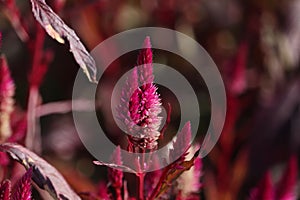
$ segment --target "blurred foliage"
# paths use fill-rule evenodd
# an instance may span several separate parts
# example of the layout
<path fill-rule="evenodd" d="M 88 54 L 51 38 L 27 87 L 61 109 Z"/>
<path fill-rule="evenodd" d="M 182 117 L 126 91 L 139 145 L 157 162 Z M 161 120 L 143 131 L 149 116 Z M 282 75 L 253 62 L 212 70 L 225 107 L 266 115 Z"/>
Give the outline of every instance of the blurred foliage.
<path fill-rule="evenodd" d="M 228 109 L 225 127 L 217 145 L 204 161 L 203 199 L 218 200 L 244 199 L 249 196 L 251 190 L 262 178 L 267 171 L 271 171 L 275 179 L 282 173 L 282 167 L 292 155 L 299 157 L 300 143 L 299 133 L 300 129 L 300 79 L 299 75 L 300 39 L 300 0 L 294 0 L 188 0 L 54 0 L 47 1 L 69 26 L 73 28 L 86 46 L 90 50 L 107 38 L 122 31 L 138 27 L 153 26 L 170 28 L 186 34 L 198 41 L 208 52 L 219 68 L 227 90 Z M 58 168 L 77 191 L 97 191 L 91 181 L 96 182 L 105 178 L 105 168 L 95 167 L 92 163 L 93 158 L 87 153 L 77 136 L 71 114 L 53 114 L 40 117 L 43 155 Z M 32 14 L 29 1 L 16 1 L 20 13 L 20 19 L 2 4 L 8 0 L 2 0 L 0 4 L 0 30 L 2 34 L 1 51 L 6 55 L 16 87 L 16 104 L 22 110 L 26 109 L 29 90 L 28 77 L 33 63 L 30 49 L 26 44 L 26 31 L 29 38 L 35 38 L 37 26 Z M 57 44 L 52 38 L 46 36 L 42 49 L 53 52 L 53 58 L 40 88 L 40 101 L 44 104 L 55 101 L 67 101 L 71 99 L 73 82 L 79 68 L 68 50 L 68 45 Z M 173 66 L 187 76 L 200 97 L 206 98 L 199 100 L 203 106 L 205 122 L 209 122 L 209 98 L 201 77 L 191 76 L 192 67 L 174 55 L 154 50 L 154 61 Z M 114 62 L 107 71 L 103 81 L 111 79 L 116 81 L 124 71 L 134 64 L 135 55 L 128 54 Z M 26 25 L 25 33 L 18 28 L 18 23 Z M 201 138 L 207 125 L 203 124 L 199 133 Z M 177 127 L 175 121 L 168 132 Z M 170 95 L 170 101 L 176 102 Z"/>

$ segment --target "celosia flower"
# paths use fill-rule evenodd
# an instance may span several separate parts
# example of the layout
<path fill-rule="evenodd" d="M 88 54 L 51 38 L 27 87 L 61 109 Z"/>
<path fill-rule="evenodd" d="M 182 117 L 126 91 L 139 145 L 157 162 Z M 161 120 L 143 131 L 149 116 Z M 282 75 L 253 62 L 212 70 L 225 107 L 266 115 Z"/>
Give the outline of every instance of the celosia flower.
<path fill-rule="evenodd" d="M 109 168 L 108 171 L 108 178 L 110 182 L 110 183 L 116 191 L 116 198 L 117 200 L 121 200 L 121 190 L 123 183 L 123 172 L 120 170 L 118 170 L 113 168 Z M 111 159 L 113 164 L 122 165 L 121 152 L 120 146 L 118 146 L 114 152 Z"/>
<path fill-rule="evenodd" d="M 3 200 L 9 200 L 10 198 L 11 182 L 9 180 L 5 180 L 1 183 L 0 188 L 0 199 Z"/>
<path fill-rule="evenodd" d="M 32 172 L 32 168 L 30 168 L 22 177 L 22 178 L 17 181 L 12 190 L 12 193 L 11 190 L 11 184 L 9 180 L 5 180 L 1 183 L 0 188 L 0 199 L 3 200 L 31 200 L 31 182 Z"/>
<path fill-rule="evenodd" d="M 287 167 L 282 176 L 276 188 L 275 193 L 277 199 L 284 200 L 296 200 L 297 198 L 296 185 L 297 185 L 298 169 L 297 158 L 294 156 L 292 156 L 289 161 Z"/>
<path fill-rule="evenodd" d="M 263 180 L 261 182 L 256 188 L 252 190 L 250 198 L 250 200 L 296 200 L 297 198 L 296 188 L 297 182 L 297 175 L 298 169 L 297 158 L 294 156 L 292 156 L 281 178 L 276 186 L 276 189 L 273 185 L 272 180 L 269 172 L 265 175 Z"/>
<path fill-rule="evenodd" d="M 152 63 L 152 54 L 150 40 L 148 36 L 144 42 L 143 49 L 140 53 L 137 60 L 138 66 L 135 67 L 122 90 L 121 102 L 117 109 L 120 120 L 128 134 L 129 146 L 133 147 L 134 146 L 143 149 L 154 149 L 157 145 L 157 140 L 160 134 L 159 129 L 162 119 L 159 115 L 161 112 L 161 100 L 157 92 L 157 88 L 153 82 L 154 77 L 152 72 L 153 68 Z"/>
<path fill-rule="evenodd" d="M 13 98 L 15 90 L 15 87 L 9 71 L 8 66 L 6 60 L 2 55 L 0 58 L 0 141 L 5 141 L 11 134 L 10 120 L 10 116 L 13 110 L 14 101 Z"/>
<path fill-rule="evenodd" d="M 258 185 L 258 186 L 251 191 L 250 200 L 273 200 L 274 198 L 274 188 L 272 182 L 271 176 L 269 172 L 267 173 L 266 173 L 264 177 Z"/>
<path fill-rule="evenodd" d="M 30 200 L 31 198 L 31 182 L 32 172 L 32 168 L 30 168 L 23 176 L 22 178 L 18 180 L 18 181 L 14 187 L 12 191 L 12 195 L 11 199 L 14 200 Z"/>

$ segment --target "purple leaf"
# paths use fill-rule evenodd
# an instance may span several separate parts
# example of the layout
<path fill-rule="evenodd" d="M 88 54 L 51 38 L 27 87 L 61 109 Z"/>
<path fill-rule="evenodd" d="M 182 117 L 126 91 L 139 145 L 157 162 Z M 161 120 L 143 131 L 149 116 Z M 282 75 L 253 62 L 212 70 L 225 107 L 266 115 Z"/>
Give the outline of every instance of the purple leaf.
<path fill-rule="evenodd" d="M 96 83 L 96 65 L 94 60 L 88 52 L 74 31 L 64 23 L 62 19 L 48 6 L 44 0 L 31 0 L 32 7 L 32 11 L 36 19 L 43 27 L 49 35 L 60 43 L 64 43 L 64 38 L 68 39 L 70 46 L 70 50 L 73 54 L 75 59 L 82 69 L 90 81 Z"/>
<path fill-rule="evenodd" d="M 22 146 L 17 144 L 9 143 L 5 143 L 0 145 L 0 151 L 6 152 L 15 160 L 19 162 L 27 169 L 32 168 L 33 172 L 32 179 L 40 188 L 45 190 L 55 199 L 59 199 L 68 200 L 66 199 L 75 200 L 80 200 L 80 197 L 72 190 L 63 177 L 55 168 L 34 153 Z"/>

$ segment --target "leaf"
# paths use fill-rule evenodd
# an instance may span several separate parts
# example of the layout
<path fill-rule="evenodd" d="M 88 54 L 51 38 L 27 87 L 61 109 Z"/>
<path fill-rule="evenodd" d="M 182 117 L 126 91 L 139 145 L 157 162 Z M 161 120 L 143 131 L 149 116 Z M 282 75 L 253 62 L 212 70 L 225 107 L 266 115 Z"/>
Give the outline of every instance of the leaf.
<path fill-rule="evenodd" d="M 0 200 L 10 200 L 11 183 L 9 180 L 5 180 L 1 183 L 0 188 Z"/>
<path fill-rule="evenodd" d="M 9 143 L 5 143 L 0 145 L 0 151 L 6 152 L 15 160 L 19 162 L 27 169 L 32 168 L 33 172 L 32 176 L 32 180 L 42 189 L 46 190 L 54 199 L 63 200 L 80 200 L 80 197 L 73 191 L 59 172 L 52 166 L 34 153 L 22 146 L 17 144 Z"/>
<path fill-rule="evenodd" d="M 151 195 L 150 199 L 157 199 L 163 194 L 167 191 L 167 190 L 178 177 L 184 172 L 190 169 L 194 164 L 195 159 L 198 157 L 199 151 L 199 149 L 190 160 L 185 161 L 181 161 L 182 159 L 180 158 L 177 160 L 172 164 L 166 167 L 159 181 L 159 182 Z M 177 162 L 179 161 L 180 163 Z"/>
<path fill-rule="evenodd" d="M 56 40 L 60 43 L 64 43 L 64 38 L 68 39 L 70 46 L 70 50 L 73 54 L 76 61 L 80 66 L 90 81 L 95 83 L 97 82 L 96 77 L 96 65 L 94 60 L 88 52 L 74 31 L 74 30 L 67 26 L 59 16 L 46 4 L 45 0 L 31 0 L 32 7 L 32 11 L 36 19 L 42 26 L 51 37 Z"/>
<path fill-rule="evenodd" d="M 93 161 L 94 164 L 104 166 L 110 167 L 115 169 L 124 171 L 132 173 L 136 173 L 136 171 L 126 166 L 122 165 L 120 165 L 112 163 L 107 163 L 100 161 Z"/>

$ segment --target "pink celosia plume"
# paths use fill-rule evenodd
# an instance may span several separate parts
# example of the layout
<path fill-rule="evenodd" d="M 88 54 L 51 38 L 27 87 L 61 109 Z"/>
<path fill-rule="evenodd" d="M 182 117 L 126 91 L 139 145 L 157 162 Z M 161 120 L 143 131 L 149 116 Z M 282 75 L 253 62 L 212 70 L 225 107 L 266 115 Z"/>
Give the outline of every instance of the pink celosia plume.
<path fill-rule="evenodd" d="M 161 124 L 161 118 L 159 115 L 161 112 L 161 100 L 157 91 L 157 87 L 153 83 L 153 77 L 152 54 L 150 40 L 148 36 L 144 41 L 144 45 L 138 57 L 138 65 L 132 70 L 131 74 L 122 90 L 121 104 L 117 107 L 119 118 L 124 125 L 126 130 L 128 133 L 129 142 L 135 146 L 144 149 L 152 149 L 156 148 L 157 144 L 156 140 L 159 138 L 160 132 L 158 130 Z"/>
<path fill-rule="evenodd" d="M 18 180 L 18 181 L 15 185 L 12 191 L 12 200 L 31 200 L 31 181 L 32 173 L 33 171 L 31 167 L 23 176 L 22 178 Z"/>
<path fill-rule="evenodd" d="M 296 156 L 292 156 L 289 161 L 285 171 L 284 172 L 277 186 L 275 191 L 276 197 L 279 200 L 296 200 L 297 198 L 296 187 L 297 183 L 298 169 L 297 157 Z"/>
<path fill-rule="evenodd" d="M 5 180 L 1 183 L 0 188 L 0 199 L 3 200 L 9 200 L 10 198 L 10 192 L 11 184 L 9 180 Z"/>
<path fill-rule="evenodd" d="M 108 171 L 108 176 L 110 183 L 116 191 L 116 198 L 117 200 L 121 200 L 121 191 L 123 184 L 123 172 L 120 170 L 118 170 L 113 168 L 109 168 Z M 111 159 L 113 164 L 122 165 L 121 152 L 120 146 L 118 146 L 115 150 L 113 154 Z"/>
<path fill-rule="evenodd" d="M 279 181 L 276 186 L 274 188 L 270 173 L 266 173 L 263 179 L 260 183 L 256 188 L 252 190 L 250 198 L 250 200 L 296 200 L 297 198 L 297 191 L 296 189 L 297 183 L 298 167 L 297 158 L 294 156 L 292 156 L 289 161 L 287 166 Z"/>
<path fill-rule="evenodd" d="M 0 186 L 0 200 L 31 200 L 31 180 L 32 174 L 33 172 L 31 167 L 16 183 L 12 189 L 11 188 L 11 182 L 8 180 L 3 181 Z"/>
<path fill-rule="evenodd" d="M 274 188 L 272 182 L 271 176 L 269 172 L 267 173 L 266 173 L 262 180 L 260 182 L 257 187 L 252 190 L 250 196 L 250 200 L 274 200 Z"/>

